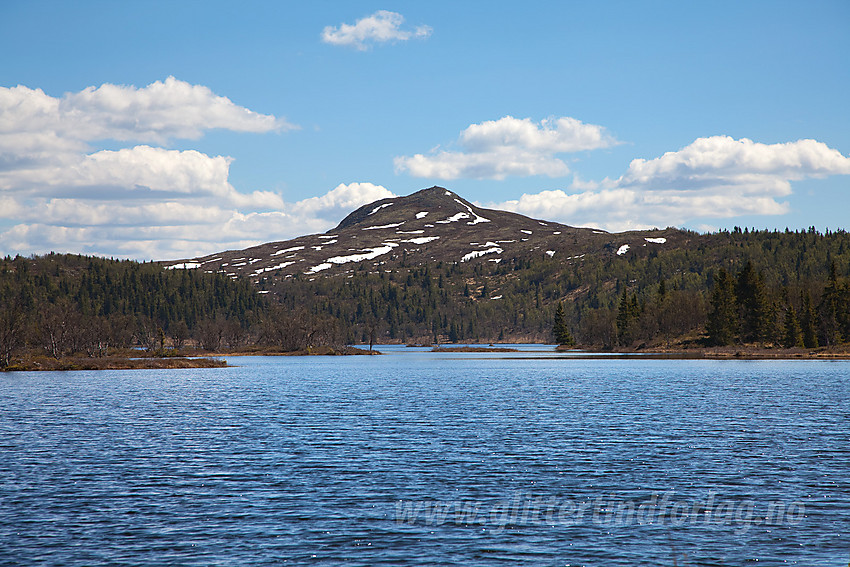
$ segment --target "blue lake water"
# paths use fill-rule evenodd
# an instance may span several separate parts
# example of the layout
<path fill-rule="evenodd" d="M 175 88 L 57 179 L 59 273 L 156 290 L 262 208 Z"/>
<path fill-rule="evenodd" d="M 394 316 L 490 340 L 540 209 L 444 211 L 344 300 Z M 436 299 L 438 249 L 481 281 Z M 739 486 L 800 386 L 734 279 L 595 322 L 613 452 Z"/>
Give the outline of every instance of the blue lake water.
<path fill-rule="evenodd" d="M 234 369 L 0 374 L 0 565 L 474 565 L 701 566 L 764 565 L 847 566 L 850 552 L 850 361 L 763 361 L 589 360 L 553 356 L 550 348 L 528 346 L 515 354 L 459 354 L 395 347 L 380 357 L 231 358 Z"/>

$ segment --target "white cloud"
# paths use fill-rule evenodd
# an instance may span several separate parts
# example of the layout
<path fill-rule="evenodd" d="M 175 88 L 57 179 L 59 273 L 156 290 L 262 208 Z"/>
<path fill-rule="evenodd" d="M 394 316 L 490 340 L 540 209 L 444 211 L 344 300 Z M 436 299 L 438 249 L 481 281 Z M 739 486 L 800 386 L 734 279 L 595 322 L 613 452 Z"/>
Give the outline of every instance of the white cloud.
<path fill-rule="evenodd" d="M 339 27 L 329 26 L 325 27 L 321 35 L 322 41 L 329 44 L 352 47 L 362 51 L 368 49 L 371 44 L 399 41 L 406 41 L 413 38 L 422 39 L 429 37 L 433 29 L 424 25 L 418 26 L 412 30 L 404 30 L 400 28 L 404 22 L 404 17 L 398 13 L 384 10 L 380 10 L 371 15 L 357 20 L 354 25 L 342 23 Z"/>
<path fill-rule="evenodd" d="M 229 249 L 238 249 L 271 241 L 288 239 L 305 234 L 323 232 L 333 227 L 352 209 L 373 201 L 394 195 L 382 186 L 369 183 L 341 184 L 324 195 L 290 203 L 283 203 L 275 210 L 246 212 L 221 200 L 179 198 L 166 201 L 149 201 L 145 199 L 97 200 L 74 198 L 40 198 L 27 200 L 24 206 L 13 200 L 0 201 L 0 217 L 14 219 L 20 223 L 0 233 L 0 252 L 16 254 L 43 253 L 49 251 L 84 253 L 145 259 L 169 259 L 191 257 Z"/>
<path fill-rule="evenodd" d="M 231 157 L 211 156 L 195 150 L 176 150 L 155 146 L 170 139 L 196 138 L 213 128 L 256 133 L 292 129 L 292 125 L 274 116 L 259 114 L 212 93 L 208 88 L 170 78 L 141 88 L 107 85 L 56 98 L 25 86 L 0 89 L 0 254 L 44 253 L 52 250 L 149 259 L 189 256 L 325 230 L 340 219 L 331 217 L 336 211 L 393 194 L 382 187 L 367 183 L 341 185 L 324 196 L 288 205 L 279 194 L 268 191 L 239 192 L 229 183 Z M 99 149 L 94 145 L 108 141 L 144 143 L 116 149 Z"/>
<path fill-rule="evenodd" d="M 584 123 L 571 117 L 545 119 L 537 123 L 528 118 L 518 119 L 511 116 L 506 116 L 498 120 L 472 124 L 460 133 L 457 144 L 461 147 L 461 151 L 438 151 L 427 155 L 419 154 L 396 157 L 394 161 L 396 173 L 407 172 L 413 176 L 446 180 L 462 178 L 489 179 L 501 180 L 508 176 L 522 176 L 545 175 L 551 177 L 562 177 L 569 173 L 569 166 L 555 154 L 571 153 L 613 146 L 619 142 L 606 133 L 603 127 Z"/>
<path fill-rule="evenodd" d="M 789 180 L 837 174 L 850 174 L 850 159 L 820 142 L 811 139 L 779 144 L 768 145 L 754 142 L 746 138 L 737 140 L 727 136 L 715 136 L 699 139 L 679 151 L 666 153 L 662 156 L 651 160 L 637 159 L 632 161 L 626 173 L 618 182 L 621 187 L 634 186 L 660 190 L 671 189 L 683 190 L 732 185 L 750 192 L 761 192 L 771 194 L 786 194 L 790 192 Z"/>
<path fill-rule="evenodd" d="M 10 193 L 33 198 L 48 197 L 95 199 L 146 199 L 158 200 L 176 196 L 187 198 L 214 198 L 225 204 L 264 209 L 281 207 L 284 203 L 279 195 L 264 191 L 255 191 L 249 194 L 237 192 L 228 182 L 230 159 L 222 156 L 212 157 L 193 150 L 180 151 L 146 146 L 137 146 L 114 151 L 102 151 L 87 155 L 79 155 L 76 162 L 66 158 L 63 163 L 35 168 L 0 171 L 0 190 Z"/>
<path fill-rule="evenodd" d="M 215 95 L 209 88 L 169 77 L 164 81 L 157 81 L 143 88 L 108 84 L 88 88 L 76 93 L 67 93 L 60 98 L 51 97 L 41 90 L 20 86 L 10 88 L 0 87 L 0 152 L 16 150 L 16 141 L 33 135 L 33 147 L 52 149 L 82 149 L 81 141 L 110 140 L 162 143 L 170 139 L 198 139 L 206 130 L 217 129 L 256 133 L 292 129 L 296 127 L 283 119 L 257 113 L 233 103 L 228 98 Z"/>
<path fill-rule="evenodd" d="M 566 153 L 608 147 L 616 143 L 614 139 L 607 135 L 601 126 L 585 124 L 578 120 L 570 117 L 544 119 L 538 124 L 528 119 L 519 119 L 507 116 L 495 121 L 488 121 L 478 124 L 472 124 L 460 134 L 460 143 L 470 151 L 481 152 L 498 150 L 510 148 L 551 153 Z"/>
<path fill-rule="evenodd" d="M 585 182 L 573 184 L 574 194 L 559 190 L 522 195 L 520 199 L 505 202 L 494 206 L 533 216 L 555 220 L 578 226 L 596 226 L 610 230 L 623 230 L 659 226 L 684 225 L 693 219 L 726 218 L 744 215 L 777 215 L 789 212 L 789 202 L 780 199 L 791 195 L 791 181 L 830 175 L 850 174 L 850 158 L 820 142 L 808 140 L 769 145 L 723 136 L 698 139 L 683 149 L 650 160 L 634 159 L 623 177 L 594 184 Z"/>
<path fill-rule="evenodd" d="M 292 208 L 293 213 L 300 215 L 315 216 L 340 220 L 353 210 L 363 205 L 382 199 L 397 196 L 382 186 L 369 183 L 351 183 L 349 184 L 340 184 L 332 190 L 322 196 L 305 199 L 294 204 Z"/>

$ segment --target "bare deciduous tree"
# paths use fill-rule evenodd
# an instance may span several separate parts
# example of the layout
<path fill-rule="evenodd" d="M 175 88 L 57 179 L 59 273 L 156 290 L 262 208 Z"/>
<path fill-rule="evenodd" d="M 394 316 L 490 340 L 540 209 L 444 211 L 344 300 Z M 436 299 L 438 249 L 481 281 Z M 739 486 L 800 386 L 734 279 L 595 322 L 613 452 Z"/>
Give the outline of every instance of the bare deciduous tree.
<path fill-rule="evenodd" d="M 14 300 L 9 300 L 0 305 L 0 368 L 5 368 L 9 366 L 12 355 L 24 344 L 24 333 L 25 321 L 23 313 L 18 302 Z"/>

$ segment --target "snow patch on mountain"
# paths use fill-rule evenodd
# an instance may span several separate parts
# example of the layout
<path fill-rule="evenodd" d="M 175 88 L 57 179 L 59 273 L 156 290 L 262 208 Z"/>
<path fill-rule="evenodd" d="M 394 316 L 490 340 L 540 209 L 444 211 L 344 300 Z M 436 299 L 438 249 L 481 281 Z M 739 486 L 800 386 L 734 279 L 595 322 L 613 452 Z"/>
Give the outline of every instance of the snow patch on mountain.
<path fill-rule="evenodd" d="M 400 241 L 406 243 L 411 243 L 419 245 L 424 244 L 436 240 L 440 238 L 439 236 L 432 236 L 428 237 L 418 237 L 406 240 Z"/>
<path fill-rule="evenodd" d="M 389 224 L 385 225 L 373 226 L 363 228 L 364 231 L 369 230 L 384 229 L 391 228 L 395 228 L 404 224 L 404 220 L 403 222 Z"/>
<path fill-rule="evenodd" d="M 469 253 L 463 256 L 460 261 L 465 262 L 484 255 L 492 253 L 501 254 L 503 251 L 503 249 L 499 247 L 495 247 L 484 250 L 476 250 Z"/>
<path fill-rule="evenodd" d="M 195 262 L 186 262 L 184 263 L 175 264 L 170 266 L 166 266 L 166 269 L 196 269 L 201 267 L 201 263 Z"/>
<path fill-rule="evenodd" d="M 378 206 L 373 209 L 367 216 L 375 213 L 381 209 L 390 206 L 394 204 L 391 201 L 390 203 L 386 203 Z"/>
<path fill-rule="evenodd" d="M 458 221 L 466 218 L 470 218 L 469 214 L 465 212 L 460 212 L 443 220 L 436 221 L 437 223 L 442 224 L 446 224 Z"/>
<path fill-rule="evenodd" d="M 284 262 L 274 266 L 259 269 L 254 271 L 254 275 L 258 275 L 262 273 L 276 270 L 284 268 L 297 262 L 293 261 L 287 261 L 289 262 Z"/>
<path fill-rule="evenodd" d="M 289 252 L 293 252 L 306 249 L 305 248 L 305 246 L 294 246 L 296 247 L 292 247 L 284 249 L 279 250 L 273 253 L 272 256 L 274 256 L 282 254 Z"/>
<path fill-rule="evenodd" d="M 470 207 L 458 199 L 455 199 L 456 202 L 468 210 L 470 215 L 474 217 L 472 221 L 466 223 L 469 225 L 474 225 L 479 223 L 490 222 L 490 220 L 483 217 L 481 217 L 474 212 L 471 207 Z"/>
<path fill-rule="evenodd" d="M 329 258 L 325 261 L 334 264 L 341 264 L 351 262 L 358 262 L 373 259 L 379 256 L 390 252 L 393 248 L 398 246 L 398 244 L 389 242 L 385 242 L 383 246 L 367 249 L 361 253 L 344 256 L 337 256 Z"/>
<path fill-rule="evenodd" d="M 318 272 L 324 270 L 331 268 L 334 264 L 326 263 L 321 263 L 320 265 L 314 266 L 304 273 L 307 274 L 313 274 Z"/>

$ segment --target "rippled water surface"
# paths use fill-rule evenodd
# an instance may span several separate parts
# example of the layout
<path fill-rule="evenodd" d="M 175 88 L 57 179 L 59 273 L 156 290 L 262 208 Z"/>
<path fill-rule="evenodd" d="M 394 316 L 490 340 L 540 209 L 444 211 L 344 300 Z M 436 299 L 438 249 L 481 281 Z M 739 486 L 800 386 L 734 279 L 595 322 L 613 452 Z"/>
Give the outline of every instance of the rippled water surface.
<path fill-rule="evenodd" d="M 850 557 L 850 362 L 814 361 L 587 360 L 544 357 L 528 348 L 518 355 L 448 354 L 398 348 L 381 357 L 233 358 L 234 369 L 0 374 L 0 565 L 274 565 L 652 565 L 768 565 L 847 566 Z"/>

